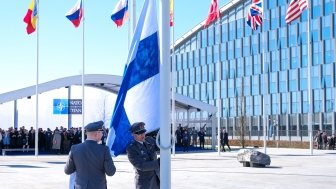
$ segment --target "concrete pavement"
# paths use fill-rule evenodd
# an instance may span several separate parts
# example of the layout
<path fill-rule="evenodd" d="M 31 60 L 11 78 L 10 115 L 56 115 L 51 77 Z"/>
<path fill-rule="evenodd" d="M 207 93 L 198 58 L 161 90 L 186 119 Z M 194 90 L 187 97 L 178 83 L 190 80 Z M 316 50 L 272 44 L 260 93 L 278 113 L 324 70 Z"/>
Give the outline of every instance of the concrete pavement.
<path fill-rule="evenodd" d="M 171 189 L 221 189 L 228 188 L 232 189 L 251 188 L 259 189 L 264 188 L 280 189 L 303 188 L 307 189 L 326 188 L 334 188 L 336 185 L 336 151 L 322 150 L 314 150 L 314 155 L 311 156 L 309 150 L 295 149 L 286 149 L 268 148 L 267 153 L 271 158 L 271 165 L 265 168 L 258 168 L 244 167 L 237 161 L 236 156 L 239 149 L 219 154 L 215 151 L 179 153 L 172 157 L 171 180 Z M 0 156 L 0 188 L 9 189 L 15 189 L 19 188 L 28 189 L 44 189 L 48 188 L 57 189 L 64 189 L 68 187 L 69 176 L 65 175 L 63 170 L 67 156 L 42 155 L 37 157 L 33 156 Z M 117 168 L 117 173 L 112 177 L 107 178 L 108 188 L 130 189 L 134 188 L 134 171 L 132 166 L 128 161 L 124 154 L 113 159 Z M 263 152 L 262 147 L 259 151 Z"/>

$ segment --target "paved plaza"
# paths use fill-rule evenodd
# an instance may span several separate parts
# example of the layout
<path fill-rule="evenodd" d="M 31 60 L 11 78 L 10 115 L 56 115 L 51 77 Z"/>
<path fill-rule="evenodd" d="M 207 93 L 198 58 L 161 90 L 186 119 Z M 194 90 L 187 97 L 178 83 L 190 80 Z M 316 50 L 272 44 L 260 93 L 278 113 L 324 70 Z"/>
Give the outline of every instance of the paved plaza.
<path fill-rule="evenodd" d="M 311 156 L 309 150 L 295 149 L 286 149 L 268 148 L 267 151 L 271 158 L 271 165 L 265 168 L 258 168 L 244 167 L 236 159 L 238 149 L 232 151 L 219 154 L 215 151 L 178 153 L 172 157 L 171 170 L 171 189 L 231 189 L 252 188 L 256 189 L 267 188 L 281 189 L 300 188 L 310 189 L 323 188 L 327 189 L 336 187 L 336 151 L 322 150 L 314 150 L 314 155 Z M 9 189 L 15 189 L 19 188 L 28 189 L 66 189 L 68 185 L 69 176 L 65 175 L 63 170 L 67 156 L 42 155 L 37 157 L 33 156 L 0 156 L 0 188 Z M 108 177 L 108 188 L 115 189 L 130 189 L 134 188 L 134 171 L 126 156 L 122 155 L 114 159 L 117 170 L 116 174 L 112 177 Z M 258 150 L 263 152 L 263 148 Z"/>

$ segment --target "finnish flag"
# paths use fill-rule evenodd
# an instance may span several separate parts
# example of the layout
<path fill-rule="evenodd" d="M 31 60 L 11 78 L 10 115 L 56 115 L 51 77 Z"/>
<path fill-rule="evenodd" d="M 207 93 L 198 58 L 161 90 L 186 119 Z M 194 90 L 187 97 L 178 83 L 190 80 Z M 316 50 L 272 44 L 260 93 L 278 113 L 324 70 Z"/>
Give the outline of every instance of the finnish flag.
<path fill-rule="evenodd" d="M 135 122 L 144 122 L 147 132 L 153 131 L 159 128 L 160 111 L 159 102 L 159 93 L 160 85 L 159 66 L 160 66 L 158 30 L 157 16 L 155 0 L 145 0 L 136 28 L 129 51 L 121 86 L 117 98 L 113 113 L 109 132 L 106 145 L 111 149 L 111 154 L 115 156 L 125 152 L 127 145 L 134 139 L 128 129 Z"/>

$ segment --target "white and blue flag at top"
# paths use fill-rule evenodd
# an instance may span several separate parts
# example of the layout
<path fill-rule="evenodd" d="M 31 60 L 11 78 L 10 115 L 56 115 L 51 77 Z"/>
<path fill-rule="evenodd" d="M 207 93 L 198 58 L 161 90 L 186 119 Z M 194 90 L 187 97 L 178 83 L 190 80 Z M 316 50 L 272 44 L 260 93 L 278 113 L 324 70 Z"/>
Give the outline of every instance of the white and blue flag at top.
<path fill-rule="evenodd" d="M 139 18 L 129 51 L 127 62 L 125 68 L 122 83 L 117 98 L 111 121 L 110 129 L 107 140 L 107 145 L 111 150 L 111 154 L 115 156 L 125 152 L 127 145 L 134 139 L 129 131 L 130 126 L 135 122 L 144 122 L 147 132 L 153 131 L 159 128 L 159 117 L 160 112 L 159 101 L 159 86 L 160 80 L 159 73 L 160 59 L 159 55 L 158 28 L 156 7 L 155 0 L 145 0 L 142 11 Z"/>

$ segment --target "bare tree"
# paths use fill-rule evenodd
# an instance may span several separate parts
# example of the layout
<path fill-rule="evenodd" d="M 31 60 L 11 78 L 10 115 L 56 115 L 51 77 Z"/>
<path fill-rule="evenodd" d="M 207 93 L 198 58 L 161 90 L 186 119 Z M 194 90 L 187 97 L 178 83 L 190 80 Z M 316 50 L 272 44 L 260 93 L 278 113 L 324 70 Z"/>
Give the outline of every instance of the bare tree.
<path fill-rule="evenodd" d="M 248 119 L 247 118 L 246 105 L 245 101 L 244 88 L 244 81 L 242 77 L 241 80 L 240 84 L 241 83 L 240 87 L 238 86 L 236 90 L 237 104 L 237 110 L 238 116 L 236 117 L 236 121 L 235 128 L 238 139 L 242 148 L 245 148 L 246 141 L 245 140 L 247 128 Z"/>

